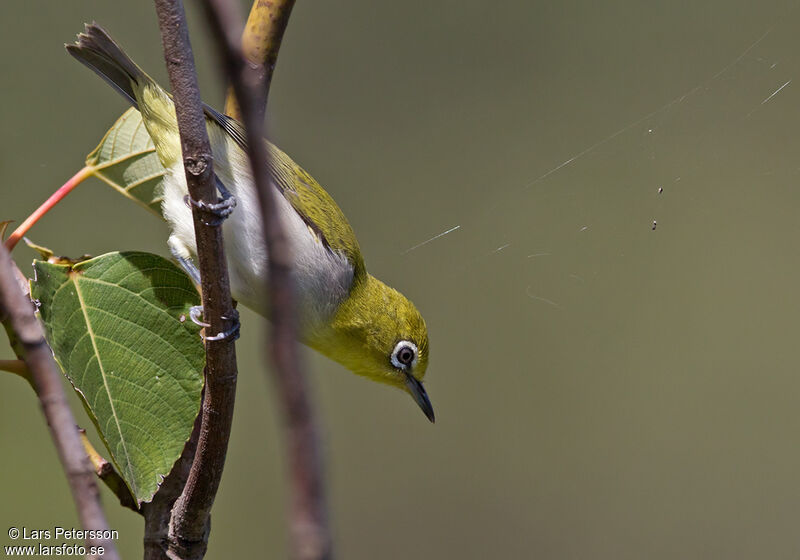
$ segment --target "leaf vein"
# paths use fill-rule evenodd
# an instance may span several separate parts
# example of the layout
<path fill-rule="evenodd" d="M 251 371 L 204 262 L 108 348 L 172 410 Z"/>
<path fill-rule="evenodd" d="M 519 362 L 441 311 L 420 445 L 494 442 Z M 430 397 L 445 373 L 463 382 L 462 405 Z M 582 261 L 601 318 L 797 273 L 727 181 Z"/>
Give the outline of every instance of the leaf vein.
<path fill-rule="evenodd" d="M 101 375 L 109 400 L 112 414 L 120 434 L 122 434 L 119 417 L 118 417 L 107 381 L 106 376 L 96 343 L 91 323 L 87 312 L 84 310 L 84 316 L 91 341 L 98 361 L 98 365 L 100 369 Z M 73 274 L 70 278 L 75 286 L 76 293 L 82 308 L 86 307 L 85 306 L 82 294 L 80 288 Z M 121 441 L 127 463 L 131 463 L 131 459 L 127 449 L 125 439 L 121 437 Z M 131 480 L 132 489 L 135 495 L 139 495 L 135 482 Z"/>

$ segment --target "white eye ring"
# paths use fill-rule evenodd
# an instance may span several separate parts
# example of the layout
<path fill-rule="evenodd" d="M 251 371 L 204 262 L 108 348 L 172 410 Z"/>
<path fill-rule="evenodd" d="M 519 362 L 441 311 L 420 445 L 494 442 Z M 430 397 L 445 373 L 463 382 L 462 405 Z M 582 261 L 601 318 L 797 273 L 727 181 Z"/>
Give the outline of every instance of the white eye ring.
<path fill-rule="evenodd" d="M 391 355 L 391 363 L 396 367 L 403 370 L 412 369 L 417 364 L 418 358 L 418 347 L 411 341 L 404 340 L 397 343 Z M 414 357 L 410 364 L 403 364 L 398 358 L 398 353 L 404 349 L 410 349 L 413 351 Z"/>

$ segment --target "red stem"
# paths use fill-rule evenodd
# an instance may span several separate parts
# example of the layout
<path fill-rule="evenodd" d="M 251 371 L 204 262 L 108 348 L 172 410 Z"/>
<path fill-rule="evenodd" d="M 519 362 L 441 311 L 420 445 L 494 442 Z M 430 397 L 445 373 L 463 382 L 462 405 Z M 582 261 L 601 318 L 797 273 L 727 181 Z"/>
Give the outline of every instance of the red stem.
<path fill-rule="evenodd" d="M 92 174 L 93 168 L 87 165 L 79 171 L 65 183 L 38 208 L 18 227 L 14 231 L 5 242 L 6 249 L 10 252 L 34 224 L 43 216 L 84 180 Z"/>

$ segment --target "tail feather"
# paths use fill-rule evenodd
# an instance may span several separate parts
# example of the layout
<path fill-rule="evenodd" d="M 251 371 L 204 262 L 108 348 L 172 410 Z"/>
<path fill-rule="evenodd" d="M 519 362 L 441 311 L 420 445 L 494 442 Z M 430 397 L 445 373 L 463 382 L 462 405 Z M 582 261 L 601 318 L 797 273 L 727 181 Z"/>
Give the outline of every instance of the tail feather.
<path fill-rule="evenodd" d="M 85 25 L 85 31 L 79 34 L 77 43 L 64 45 L 68 52 L 76 59 L 96 73 L 127 99 L 134 107 L 138 109 L 135 90 L 145 82 L 152 82 L 151 78 L 132 61 L 102 27 L 94 23 Z"/>
<path fill-rule="evenodd" d="M 96 73 L 128 100 L 132 106 L 141 112 L 144 124 L 155 145 L 162 164 L 166 167 L 175 161 L 181 154 L 177 123 L 171 95 L 164 90 L 124 53 L 121 47 L 114 41 L 104 29 L 95 23 L 86 24 L 84 32 L 79 34 L 76 43 L 64 45 L 69 54 Z M 243 149 L 246 145 L 244 131 L 241 125 L 232 119 L 203 104 L 204 111 L 208 120 L 224 130 Z"/>

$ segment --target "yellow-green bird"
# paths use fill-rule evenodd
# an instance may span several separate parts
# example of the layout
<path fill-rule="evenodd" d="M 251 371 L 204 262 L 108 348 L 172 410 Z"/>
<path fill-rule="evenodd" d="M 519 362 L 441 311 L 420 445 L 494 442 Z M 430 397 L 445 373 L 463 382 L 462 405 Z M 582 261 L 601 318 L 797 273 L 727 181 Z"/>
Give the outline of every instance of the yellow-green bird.
<path fill-rule="evenodd" d="M 271 175 L 282 222 L 288 236 L 294 260 L 294 278 L 298 292 L 299 338 L 306 344 L 362 376 L 403 389 L 411 395 L 432 423 L 434 411 L 422 384 L 429 360 L 427 325 L 411 301 L 367 272 L 357 239 L 344 214 L 327 192 L 285 153 L 265 140 L 270 156 Z M 162 211 L 172 231 L 168 243 L 172 254 L 191 270 L 196 248 L 191 210 L 186 203 L 187 190 L 174 105 L 171 96 L 136 65 L 100 26 L 90 23 L 75 44 L 65 46 L 70 54 L 102 77 L 138 109 L 165 171 Z M 238 301 L 267 317 L 268 303 L 262 290 L 262 279 L 267 273 L 267 254 L 253 181 L 246 152 L 243 127 L 237 122 L 205 105 L 206 123 L 214 159 L 214 168 L 221 190 L 229 192 L 238 204 L 222 227 L 233 295 Z"/>

